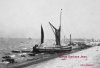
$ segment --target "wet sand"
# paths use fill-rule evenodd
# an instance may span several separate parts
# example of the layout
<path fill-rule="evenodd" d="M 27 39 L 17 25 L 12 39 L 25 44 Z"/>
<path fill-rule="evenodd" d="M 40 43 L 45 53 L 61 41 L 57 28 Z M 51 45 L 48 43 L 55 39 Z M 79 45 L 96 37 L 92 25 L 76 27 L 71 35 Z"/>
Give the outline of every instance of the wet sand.
<path fill-rule="evenodd" d="M 94 61 L 95 67 L 93 68 L 100 68 L 100 52 L 100 48 L 97 48 L 97 51 L 99 54 L 94 57 Z"/>

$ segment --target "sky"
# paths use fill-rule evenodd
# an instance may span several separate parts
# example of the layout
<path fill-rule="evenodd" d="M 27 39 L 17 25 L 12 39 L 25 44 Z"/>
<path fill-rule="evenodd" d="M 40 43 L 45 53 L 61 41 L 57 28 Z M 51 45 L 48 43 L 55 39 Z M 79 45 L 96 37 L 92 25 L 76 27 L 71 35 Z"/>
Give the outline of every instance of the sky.
<path fill-rule="evenodd" d="M 50 22 L 57 28 L 59 27 L 60 19 L 60 9 L 64 9 L 62 11 L 62 18 L 61 27 L 62 25 L 61 34 L 62 39 L 65 34 L 66 38 L 69 38 L 69 34 L 72 34 L 72 38 L 95 38 L 100 39 L 100 5 L 100 0 L 0 0 L 0 37 L 13 38 L 26 38 L 30 37 L 35 38 L 40 38 L 41 34 L 40 35 L 41 25 L 42 24 L 44 30 L 45 38 L 48 38 L 53 39 L 54 37 L 54 35 L 48 22 Z"/>

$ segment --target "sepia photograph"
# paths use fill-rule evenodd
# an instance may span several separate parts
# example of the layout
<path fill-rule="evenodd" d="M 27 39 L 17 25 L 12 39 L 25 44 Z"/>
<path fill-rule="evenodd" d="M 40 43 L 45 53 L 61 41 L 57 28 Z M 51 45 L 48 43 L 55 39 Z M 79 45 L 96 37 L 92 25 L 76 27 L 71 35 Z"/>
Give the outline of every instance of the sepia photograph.
<path fill-rule="evenodd" d="M 100 19 L 100 0 L 0 0 L 0 68 L 100 68 Z"/>

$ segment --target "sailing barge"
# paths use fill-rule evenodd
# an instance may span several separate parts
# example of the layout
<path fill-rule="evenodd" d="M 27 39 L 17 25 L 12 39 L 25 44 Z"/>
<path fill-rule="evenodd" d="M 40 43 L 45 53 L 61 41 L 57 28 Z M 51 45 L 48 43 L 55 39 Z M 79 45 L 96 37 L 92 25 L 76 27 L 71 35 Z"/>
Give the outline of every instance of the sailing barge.
<path fill-rule="evenodd" d="M 5 62 L 5 61 L 9 63 L 5 64 L 2 65 L 6 66 L 3 68 L 19 68 L 28 66 L 34 64 L 45 61 L 46 60 L 52 59 L 59 56 L 63 55 L 64 53 L 72 51 L 72 49 L 73 49 L 71 45 L 63 46 L 62 46 L 60 41 L 61 39 L 61 15 L 62 11 L 60 14 L 60 24 L 59 29 L 57 29 L 49 22 L 50 25 L 55 36 L 56 46 L 57 47 L 49 47 L 43 48 L 39 47 L 43 45 L 42 44 L 44 43 L 44 33 L 42 25 L 41 26 L 41 44 L 39 45 L 35 45 L 33 48 L 33 50 L 26 53 L 24 54 L 19 53 L 21 52 L 17 51 L 19 52 L 13 51 L 12 52 L 14 53 L 21 54 L 21 56 L 20 54 L 21 58 L 25 58 L 22 60 L 21 61 L 19 57 L 20 62 L 19 60 L 18 62 L 18 58 L 15 58 L 14 56 L 12 57 L 11 55 L 5 56 L 2 58 L 5 59 L 1 61 Z"/>

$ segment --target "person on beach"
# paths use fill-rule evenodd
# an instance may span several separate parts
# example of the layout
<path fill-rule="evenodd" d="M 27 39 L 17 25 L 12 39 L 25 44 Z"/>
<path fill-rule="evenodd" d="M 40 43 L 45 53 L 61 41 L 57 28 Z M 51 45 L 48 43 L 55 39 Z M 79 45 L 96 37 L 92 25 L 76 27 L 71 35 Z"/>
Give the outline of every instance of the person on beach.
<path fill-rule="evenodd" d="M 39 53 L 39 50 L 37 49 L 38 45 L 37 44 L 33 47 L 33 51 L 31 52 L 35 53 Z"/>

